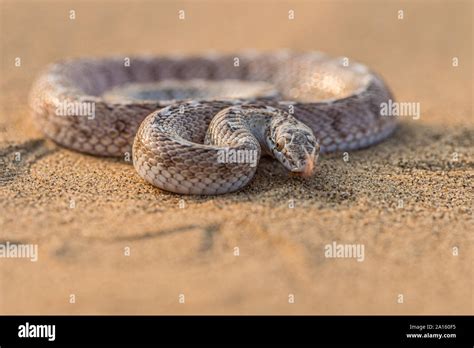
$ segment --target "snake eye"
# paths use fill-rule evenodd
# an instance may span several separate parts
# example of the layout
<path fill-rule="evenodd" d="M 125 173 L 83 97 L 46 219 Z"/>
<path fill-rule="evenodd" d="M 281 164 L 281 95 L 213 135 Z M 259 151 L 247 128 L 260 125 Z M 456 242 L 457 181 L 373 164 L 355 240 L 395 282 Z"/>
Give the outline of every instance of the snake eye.
<path fill-rule="evenodd" d="M 285 145 L 285 141 L 284 139 L 280 139 L 276 144 L 276 150 L 278 151 L 282 151 Z"/>

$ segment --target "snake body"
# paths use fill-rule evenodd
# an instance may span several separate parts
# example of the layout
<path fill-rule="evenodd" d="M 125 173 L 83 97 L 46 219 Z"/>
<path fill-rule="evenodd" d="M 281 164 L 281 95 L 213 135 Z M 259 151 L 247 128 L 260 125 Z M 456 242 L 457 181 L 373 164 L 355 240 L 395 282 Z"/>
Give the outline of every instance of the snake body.
<path fill-rule="evenodd" d="M 302 176 L 312 176 L 319 152 L 344 151 L 365 147 L 380 141 L 390 135 L 396 126 L 394 118 L 380 116 L 380 106 L 393 97 L 380 77 L 363 65 L 329 57 L 319 52 L 299 53 L 277 52 L 273 53 L 245 53 L 234 55 L 209 55 L 193 57 L 136 57 L 127 62 L 122 58 L 82 59 L 67 60 L 50 65 L 34 84 L 30 96 L 30 102 L 36 122 L 45 134 L 61 145 L 81 152 L 103 156 L 123 156 L 132 153 L 134 166 L 141 177 L 161 189 L 184 194 L 220 194 L 235 191 L 245 186 L 254 176 L 259 158 L 263 154 L 270 155 L 282 163 L 289 171 Z M 85 115 L 74 114 L 78 106 L 93 106 L 93 114 Z"/>

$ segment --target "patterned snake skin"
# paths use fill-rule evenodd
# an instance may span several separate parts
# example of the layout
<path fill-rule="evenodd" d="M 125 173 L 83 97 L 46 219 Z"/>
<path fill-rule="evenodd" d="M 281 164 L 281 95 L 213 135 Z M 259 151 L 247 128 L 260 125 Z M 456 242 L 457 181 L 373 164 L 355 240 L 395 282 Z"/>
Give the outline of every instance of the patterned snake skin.
<path fill-rule="evenodd" d="M 164 190 L 185 194 L 220 194 L 235 191 L 245 186 L 253 177 L 261 154 L 267 154 L 277 159 L 287 169 L 296 175 L 312 176 L 319 152 L 344 151 L 365 147 L 380 141 L 390 135 L 396 126 L 394 118 L 380 116 L 380 106 L 393 97 L 381 78 L 361 64 L 330 58 L 319 52 L 293 53 L 287 51 L 271 53 L 245 53 L 233 55 L 209 55 L 193 57 L 140 57 L 132 58 L 76 59 L 63 61 L 49 66 L 32 87 L 30 102 L 36 122 L 45 134 L 61 145 L 81 152 L 103 156 L 126 156 L 133 152 L 133 163 L 140 176 L 150 183 Z"/>

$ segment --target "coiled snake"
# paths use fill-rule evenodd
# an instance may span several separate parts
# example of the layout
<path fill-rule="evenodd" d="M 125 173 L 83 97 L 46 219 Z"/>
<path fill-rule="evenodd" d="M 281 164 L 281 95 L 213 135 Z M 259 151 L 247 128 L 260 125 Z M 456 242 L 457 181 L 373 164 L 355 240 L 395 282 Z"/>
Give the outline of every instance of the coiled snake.
<path fill-rule="evenodd" d="M 313 174 L 319 152 L 344 151 L 366 147 L 387 137 L 397 127 L 394 118 L 380 116 L 380 105 L 393 97 L 381 78 L 363 65 L 342 59 L 333 59 L 319 52 L 293 53 L 287 51 L 271 53 L 247 53 L 232 55 L 209 55 L 189 57 L 153 57 L 85 59 L 66 60 L 49 66 L 33 85 L 30 96 L 30 102 L 36 122 L 46 135 L 61 145 L 81 152 L 103 156 L 125 156 L 132 153 L 134 167 L 142 178 L 161 189 L 183 194 L 220 194 L 235 191 L 245 186 L 253 178 L 261 153 L 273 156 L 287 169 L 296 175 L 309 176 Z"/>

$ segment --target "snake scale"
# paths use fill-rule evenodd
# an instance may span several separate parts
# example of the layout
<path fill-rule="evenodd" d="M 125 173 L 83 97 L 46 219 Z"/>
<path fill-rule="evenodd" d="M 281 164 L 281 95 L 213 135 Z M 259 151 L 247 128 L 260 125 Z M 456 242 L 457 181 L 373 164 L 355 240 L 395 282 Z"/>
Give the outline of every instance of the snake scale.
<path fill-rule="evenodd" d="M 353 150 L 369 146 L 389 136 L 396 127 L 394 118 L 380 116 L 380 106 L 393 97 L 381 78 L 364 65 L 339 58 L 332 58 L 320 52 L 296 53 L 285 51 L 269 53 L 213 54 L 197 56 L 145 56 L 126 59 L 122 57 L 100 58 L 81 58 L 65 60 L 50 65 L 35 82 L 30 93 L 30 103 L 36 123 L 45 134 L 59 144 L 74 150 L 94 155 L 122 157 L 132 153 L 134 167 L 142 178 L 161 189 L 182 194 L 221 194 L 235 191 L 247 185 L 254 175 L 261 155 L 270 155 L 276 159 L 291 173 L 305 177 L 313 175 L 319 153 Z M 79 112 L 86 109 L 90 112 L 86 115 Z"/>

